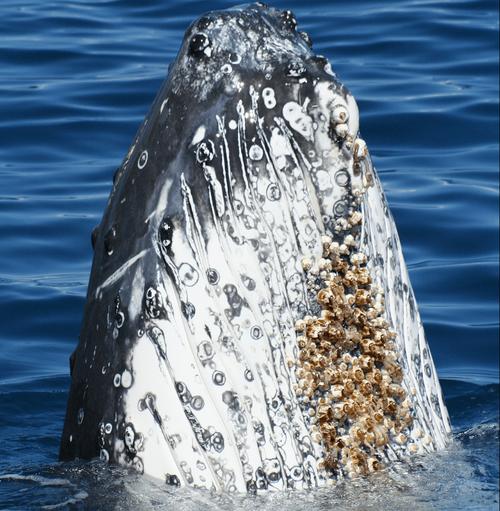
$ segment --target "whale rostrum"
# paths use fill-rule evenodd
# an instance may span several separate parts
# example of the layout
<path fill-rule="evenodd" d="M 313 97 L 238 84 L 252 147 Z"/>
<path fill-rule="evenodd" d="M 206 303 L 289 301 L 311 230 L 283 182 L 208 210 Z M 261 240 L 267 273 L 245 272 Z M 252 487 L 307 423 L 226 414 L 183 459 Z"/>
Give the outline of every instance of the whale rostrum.
<path fill-rule="evenodd" d="M 92 237 L 95 250 L 79 344 L 71 359 L 71 386 L 60 452 L 61 459 L 100 457 L 104 460 L 128 466 L 173 485 L 232 491 L 318 487 L 336 482 L 339 478 L 367 474 L 407 456 L 442 448 L 448 443 L 449 419 L 404 262 L 396 228 L 365 142 L 360 138 L 358 110 L 354 98 L 336 76 L 326 58 L 314 55 L 308 35 L 298 31 L 294 14 L 255 4 L 206 14 L 191 25 L 165 81 L 115 177 L 106 212 Z"/>

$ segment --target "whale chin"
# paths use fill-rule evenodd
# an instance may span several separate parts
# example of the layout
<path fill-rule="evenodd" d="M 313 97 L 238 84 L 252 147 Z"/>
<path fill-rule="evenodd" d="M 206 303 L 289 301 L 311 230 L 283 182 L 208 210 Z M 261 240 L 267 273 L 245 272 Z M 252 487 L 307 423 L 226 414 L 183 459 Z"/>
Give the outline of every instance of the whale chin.
<path fill-rule="evenodd" d="M 352 95 L 340 82 L 325 59 L 313 53 L 308 35 L 297 31 L 294 15 L 258 4 L 206 14 L 190 26 L 168 76 L 116 175 L 105 214 L 92 236 L 95 251 L 79 344 L 71 360 L 72 381 L 60 451 L 61 460 L 97 457 L 131 467 L 173 485 L 232 491 L 318 487 L 333 483 L 340 478 L 368 474 L 407 456 L 444 447 L 448 441 L 449 421 L 401 251 L 397 231 L 365 143 L 360 137 L 358 108 Z"/>

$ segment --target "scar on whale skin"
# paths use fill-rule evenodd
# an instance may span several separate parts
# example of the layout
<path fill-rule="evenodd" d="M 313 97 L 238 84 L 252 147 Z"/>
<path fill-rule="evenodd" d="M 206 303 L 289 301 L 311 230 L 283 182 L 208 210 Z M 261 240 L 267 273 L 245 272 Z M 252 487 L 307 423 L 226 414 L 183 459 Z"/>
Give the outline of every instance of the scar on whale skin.
<path fill-rule="evenodd" d="M 60 451 L 61 460 L 100 457 L 105 462 L 121 464 L 164 481 L 168 485 L 234 492 L 315 488 L 335 483 L 339 479 L 367 474 L 408 456 L 445 447 L 451 427 L 405 265 L 396 229 L 364 139 L 360 137 L 358 108 L 352 95 L 336 76 L 326 58 L 313 54 L 311 38 L 298 30 L 294 13 L 256 4 L 206 14 L 190 25 L 167 78 L 115 176 L 105 215 L 92 235 L 94 256 L 79 343 L 71 359 L 71 385 Z"/>

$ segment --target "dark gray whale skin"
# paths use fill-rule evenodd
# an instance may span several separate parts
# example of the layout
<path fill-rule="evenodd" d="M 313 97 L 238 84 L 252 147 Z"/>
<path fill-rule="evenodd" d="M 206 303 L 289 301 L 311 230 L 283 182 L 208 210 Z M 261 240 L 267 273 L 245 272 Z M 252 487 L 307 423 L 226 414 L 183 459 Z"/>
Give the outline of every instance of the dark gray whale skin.
<path fill-rule="evenodd" d="M 327 60 L 313 54 L 307 34 L 297 32 L 293 14 L 257 4 L 206 14 L 188 27 L 178 54 L 122 165 L 117 169 L 104 217 L 92 235 L 94 254 L 79 342 L 70 360 L 71 385 L 60 449 L 60 460 L 97 458 L 130 466 L 176 485 L 188 485 L 230 490 L 318 486 L 326 479 L 314 467 L 318 456 L 308 436 L 308 424 L 285 378 L 291 378 L 269 333 L 273 365 L 279 374 L 268 395 L 266 363 L 252 367 L 244 353 L 244 329 L 248 326 L 252 338 L 261 339 L 265 327 L 248 325 L 257 317 L 251 293 L 275 295 L 271 276 L 256 273 L 235 275 L 233 282 L 223 281 L 222 276 L 232 264 L 227 256 L 234 249 L 234 258 L 248 259 L 250 268 L 258 268 L 274 256 L 276 269 L 285 260 L 269 240 L 279 228 L 262 227 L 273 210 L 259 211 L 260 207 L 282 201 L 286 188 L 279 179 L 262 194 L 253 183 L 279 173 L 269 140 L 272 126 L 289 134 L 293 151 L 283 157 L 288 162 L 312 153 L 316 139 L 301 116 L 289 131 L 275 119 L 291 101 L 300 106 L 306 98 L 318 98 L 317 85 L 321 82 L 349 105 L 349 92 L 329 70 Z M 286 295 L 286 304 L 277 304 L 272 314 L 280 318 L 284 345 L 296 339 L 282 326 L 315 312 L 298 270 L 291 270 L 280 289 L 296 276 L 299 291 Z M 305 169 L 303 180 L 314 193 L 309 208 L 318 233 L 340 238 L 335 229 L 336 215 L 326 209 L 331 191 L 323 191 Z M 294 261 L 318 252 L 321 238 L 297 223 L 292 203 L 288 223 Z M 434 417 L 426 422 L 428 432 L 447 433 L 446 414 L 431 361 L 433 397 L 423 399 L 420 414 Z M 249 411 L 260 405 L 236 389 L 253 389 L 260 381 L 268 411 L 261 424 Z M 183 360 L 174 358 L 190 345 L 198 377 L 180 369 Z M 338 151 L 337 160 L 347 158 L 343 139 L 328 122 L 325 131 Z M 342 191 L 342 207 L 355 208 L 351 184 Z M 220 399 L 206 389 L 205 371 L 216 390 L 227 387 Z M 228 367 L 231 359 L 245 377 L 241 383 Z M 407 289 L 413 321 L 419 321 L 411 292 Z M 165 467 L 152 446 L 171 455 Z M 194 440 L 180 440 L 185 428 L 191 426 Z M 319 125 L 322 121 L 305 103 L 304 110 Z M 261 104 L 272 88 L 274 107 Z M 222 237 L 220 254 L 213 251 L 213 240 Z M 165 380 L 151 386 L 154 370 Z M 262 461 L 261 467 L 248 460 L 256 452 Z M 245 443 L 252 430 L 258 448 Z M 184 329 L 183 341 L 176 341 L 172 333 Z M 153 353 L 150 364 L 144 364 L 143 353 Z M 256 228 L 249 226 L 245 214 L 256 219 Z M 214 423 L 206 423 L 213 402 Z M 290 435 L 283 423 L 290 423 L 295 433 Z M 425 386 L 417 375 L 412 381 Z M 181 451 L 191 442 L 194 449 Z M 225 271 L 216 266 L 219 257 Z M 220 346 L 215 356 L 213 346 Z"/>
<path fill-rule="evenodd" d="M 129 282 L 123 279 L 110 286 L 97 299 L 95 293 L 105 276 L 110 275 L 128 261 L 132 255 L 151 248 L 169 234 L 144 221 L 158 205 L 159 183 L 182 170 L 189 185 L 196 195 L 195 199 L 201 214 L 208 220 L 210 212 L 205 179 L 190 142 L 199 126 L 204 124 L 209 132 L 214 133 L 218 130 L 215 114 L 224 115 L 225 111 L 235 111 L 240 96 L 228 91 L 226 80 L 213 80 L 237 48 L 216 48 L 210 57 L 190 47 L 193 37 L 200 32 L 206 34 L 212 47 L 217 43 L 217 29 L 207 30 L 207 23 L 219 19 L 222 23 L 237 16 L 241 21 L 239 38 L 244 38 L 249 26 L 260 36 L 282 38 L 292 42 L 294 54 L 276 54 L 271 64 L 257 64 L 254 55 L 243 53 L 237 69 L 242 81 L 253 83 L 265 80 L 263 71 L 254 69 L 257 65 L 279 75 L 280 80 L 272 80 L 272 87 L 279 91 L 278 97 L 287 98 L 289 85 L 280 78 L 286 74 L 290 59 L 295 56 L 308 61 L 310 71 L 331 79 L 323 70 L 327 60 L 313 56 L 307 43 L 293 28 L 293 16 L 256 4 L 247 8 L 208 13 L 193 23 L 186 31 L 177 59 L 170 65 L 168 76 L 135 138 L 136 142 L 130 154 L 116 171 L 108 204 L 101 222 L 93 233 L 94 255 L 79 343 L 70 360 L 72 381 L 60 451 L 60 460 L 79 458 L 89 459 L 99 455 L 99 425 L 110 410 L 120 410 L 121 392 L 113 386 L 114 370 L 123 367 L 141 324 L 125 321 L 120 330 L 120 346 L 113 342 L 112 335 L 121 303 L 126 302 L 130 294 Z M 180 185 L 169 191 L 163 220 L 174 227 L 183 223 L 182 199 Z M 152 249 L 147 257 L 153 259 L 145 265 L 146 281 L 155 282 L 158 265 L 165 264 Z M 148 152 L 148 164 L 141 171 L 135 163 L 145 148 Z M 84 428 L 75 429 L 80 409 L 84 409 Z M 239 156 L 235 150 L 229 154 L 235 167 Z M 102 365 L 112 361 L 109 371 L 102 375 Z M 221 169 L 216 169 L 219 181 L 223 181 Z M 168 101 L 162 112 L 161 105 Z M 298 81 L 290 76 L 289 81 Z"/>

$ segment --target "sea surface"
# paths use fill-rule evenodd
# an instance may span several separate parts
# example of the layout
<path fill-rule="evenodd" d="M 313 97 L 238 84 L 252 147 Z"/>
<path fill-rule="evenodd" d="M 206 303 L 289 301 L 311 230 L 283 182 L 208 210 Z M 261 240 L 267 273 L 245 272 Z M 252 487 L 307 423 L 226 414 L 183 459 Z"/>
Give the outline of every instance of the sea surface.
<path fill-rule="evenodd" d="M 361 129 L 371 151 L 395 217 L 412 281 L 451 417 L 454 441 L 447 451 L 419 458 L 408 464 L 328 490 L 257 497 L 227 497 L 167 488 L 161 483 L 100 462 L 59 464 L 57 458 L 69 383 L 68 357 L 77 343 L 92 255 L 90 234 L 104 211 L 114 169 L 120 164 L 179 47 L 187 24 L 206 10 L 230 6 L 233 2 L 180 0 L 0 0 L 0 509 L 242 510 L 441 510 L 498 509 L 498 401 L 499 391 L 498 354 L 498 133 L 498 1 L 489 0 L 394 0 L 276 1 L 273 5 L 294 10 L 301 28 L 310 34 L 316 51 L 328 57 L 335 71 L 356 97 L 361 111 Z"/>

